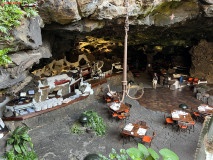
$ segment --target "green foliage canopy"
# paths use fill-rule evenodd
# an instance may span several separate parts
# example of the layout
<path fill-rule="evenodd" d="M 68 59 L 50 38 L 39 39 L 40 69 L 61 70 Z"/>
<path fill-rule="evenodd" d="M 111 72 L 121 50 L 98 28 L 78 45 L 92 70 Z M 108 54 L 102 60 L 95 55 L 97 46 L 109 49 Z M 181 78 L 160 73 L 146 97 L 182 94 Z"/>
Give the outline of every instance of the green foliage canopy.
<path fill-rule="evenodd" d="M 84 113 L 87 117 L 88 115 L 89 121 L 90 122 L 86 123 L 86 126 L 91 127 L 93 127 L 94 130 L 98 136 L 105 135 L 106 133 L 106 126 L 103 122 L 103 118 L 98 116 L 97 112 L 95 112 L 91 110 L 88 111 L 83 112 L 83 115 Z"/>
<path fill-rule="evenodd" d="M 112 151 L 109 155 L 109 158 L 106 157 L 99 153 L 100 159 L 103 160 L 128 160 L 128 156 L 133 160 L 159 160 L 160 158 L 160 157 L 157 152 L 155 152 L 152 148 L 148 148 L 148 149 L 143 145 L 139 143 L 138 146 L 138 148 L 130 148 L 126 150 L 122 149 L 120 150 L 120 154 L 118 154 L 113 148 Z M 172 151 L 168 149 L 164 148 L 165 149 L 161 149 L 159 152 L 164 160 L 179 160 L 179 157 Z"/>

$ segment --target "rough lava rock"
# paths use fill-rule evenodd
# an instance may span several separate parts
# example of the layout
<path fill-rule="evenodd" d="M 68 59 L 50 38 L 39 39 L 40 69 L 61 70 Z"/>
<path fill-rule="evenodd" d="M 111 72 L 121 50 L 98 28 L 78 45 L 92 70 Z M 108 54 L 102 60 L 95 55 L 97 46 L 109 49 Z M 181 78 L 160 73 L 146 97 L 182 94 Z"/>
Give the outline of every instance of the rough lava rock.
<path fill-rule="evenodd" d="M 18 52 L 15 54 L 9 55 L 11 59 L 16 65 L 16 66 L 12 68 L 8 68 L 4 69 L 2 66 L 0 69 L 1 74 L 0 75 L 0 89 L 11 87 L 16 84 L 22 81 L 26 78 L 28 74 L 27 70 L 32 67 L 34 63 L 38 63 L 40 58 L 42 58 L 41 53 L 37 50 L 30 50 L 28 51 L 22 51 Z"/>
<path fill-rule="evenodd" d="M 78 10 L 78 5 L 76 1 L 77 0 L 45 0 L 45 1 L 39 8 L 39 15 L 41 16 L 45 23 L 57 22 L 58 23 L 63 24 L 67 24 L 72 22 L 77 21 L 81 19 L 81 17 Z"/>
<path fill-rule="evenodd" d="M 204 16 L 209 17 L 213 17 L 213 1 L 211 0 L 200 0 L 201 6 L 204 13 Z"/>
<path fill-rule="evenodd" d="M 192 56 L 192 66 L 190 72 L 191 76 L 202 79 L 206 79 L 208 83 L 212 84 L 213 82 L 213 48 L 213 44 L 212 42 L 208 42 L 205 40 L 201 40 L 199 44 L 198 45 L 193 47 L 190 52 Z"/>
<path fill-rule="evenodd" d="M 57 27 L 60 28 L 72 31 L 89 32 L 92 30 L 99 28 L 102 28 L 108 24 L 104 21 L 114 20 L 114 24 L 118 24 L 120 20 L 118 19 L 125 17 L 126 11 L 123 0 L 79 0 L 75 1 L 73 0 L 68 2 L 67 0 L 55 0 L 54 2 L 51 0 L 46 0 L 39 8 L 39 13 L 45 23 L 49 24 L 53 22 L 57 22 L 59 24 L 67 24 L 66 27 L 61 25 Z M 194 0 L 188 1 L 180 1 L 152 0 L 148 1 L 142 0 L 130 0 L 129 3 L 129 8 L 130 24 L 133 25 L 144 25 L 144 24 L 149 26 L 153 25 L 158 26 L 165 26 L 195 18 L 200 14 L 199 6 L 198 2 Z M 74 21 L 76 23 L 70 23 Z M 86 25 L 88 27 L 82 27 Z"/>
<path fill-rule="evenodd" d="M 76 37 L 73 33 L 97 31 L 97 34 L 104 36 L 107 30 L 99 30 L 102 28 L 109 28 L 109 32 L 114 36 L 123 29 L 124 18 L 126 12 L 123 0 L 45 0 L 38 8 L 40 16 L 33 18 L 26 18 L 22 20 L 22 24 L 13 31 L 15 39 L 9 46 L 7 43 L 0 44 L 0 49 L 5 48 L 11 48 L 18 53 L 14 54 L 9 54 L 16 65 L 14 68 L 5 69 L 1 66 L 0 71 L 0 89 L 10 87 L 24 80 L 29 75 L 28 71 L 34 63 L 38 63 L 40 58 L 48 58 L 52 56 L 52 49 L 54 38 L 50 36 L 48 37 L 44 36 L 42 41 L 41 29 L 46 24 L 44 32 L 42 34 L 45 35 L 45 30 L 50 30 L 61 35 L 64 39 L 65 34 L 69 40 L 69 36 Z M 169 44 L 176 44 L 184 41 L 183 46 L 188 36 L 179 38 L 174 37 L 180 33 L 185 34 L 178 30 L 180 25 L 183 29 L 191 20 L 195 20 L 186 28 L 186 33 L 195 33 L 190 30 L 197 18 L 203 18 L 208 17 L 208 20 L 204 19 L 200 22 L 205 22 L 210 25 L 207 27 L 201 23 L 202 27 L 211 28 L 212 24 L 211 19 L 213 17 L 212 10 L 212 0 L 193 0 L 185 1 L 175 0 L 171 1 L 163 0 L 129 0 L 129 19 L 131 27 L 136 27 L 128 33 L 135 36 L 129 36 L 129 44 L 134 41 L 134 45 L 136 44 L 141 45 L 142 40 L 151 39 L 152 42 L 157 42 L 160 38 L 160 44 L 167 44 L 161 41 L 171 42 Z M 201 66 L 204 65 L 204 61 L 198 62 L 195 57 L 192 61 L 193 65 L 191 72 L 192 75 L 206 78 L 209 82 L 213 83 L 212 74 L 212 63 L 207 58 L 208 64 L 207 69 L 201 73 Z M 177 34 L 174 30 L 173 34 L 164 34 L 161 28 L 176 27 Z M 141 31 L 145 28 L 151 29 L 147 38 Z M 202 53 L 201 55 L 206 55 L 208 58 L 211 51 L 207 53 Z M 153 26 L 161 30 L 152 30 Z M 163 38 L 157 36 L 163 33 Z M 201 28 L 198 23 L 198 27 L 194 29 Z M 191 54 L 196 57 L 195 52 Z M 197 51 L 195 47 L 193 51 Z M 202 59 L 200 55 L 197 55 Z M 118 28 L 121 30 L 116 30 Z"/>
<path fill-rule="evenodd" d="M 29 70 L 35 63 L 39 63 L 39 60 L 42 58 L 49 58 L 52 56 L 51 52 L 51 46 L 50 41 L 47 41 L 45 40 L 42 46 L 35 50 L 31 50 L 21 51 L 11 54 L 9 54 L 9 56 L 15 65 L 15 67 L 11 68 L 3 68 L 1 65 L 0 70 L 0 89 L 8 88 L 13 86 L 20 82 L 25 81 L 27 81 L 27 79 L 25 78 L 29 77 Z M 11 89 L 10 93 L 13 92 Z"/>
<path fill-rule="evenodd" d="M 6 48 L 10 48 L 14 51 L 18 51 L 26 49 L 37 49 L 42 45 L 41 28 L 42 27 L 44 26 L 42 19 L 41 20 L 40 16 L 37 16 L 33 18 L 26 18 L 22 19 L 21 24 L 20 26 L 14 29 L 12 34 L 14 38 L 13 42 L 12 42 L 9 44 L 6 43 L 0 44 L 0 49 Z"/>

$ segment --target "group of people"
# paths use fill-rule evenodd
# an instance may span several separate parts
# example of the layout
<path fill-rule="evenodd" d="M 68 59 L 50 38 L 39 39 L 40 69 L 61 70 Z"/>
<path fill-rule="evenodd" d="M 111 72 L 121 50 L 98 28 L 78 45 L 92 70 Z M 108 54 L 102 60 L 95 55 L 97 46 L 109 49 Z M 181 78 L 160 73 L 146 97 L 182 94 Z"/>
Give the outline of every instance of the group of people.
<path fill-rule="evenodd" d="M 157 73 L 154 73 L 153 80 L 152 79 L 153 84 L 153 88 L 156 89 L 157 87 L 158 78 Z M 181 75 L 179 79 L 179 88 L 181 88 L 181 85 L 183 81 L 183 76 Z"/>

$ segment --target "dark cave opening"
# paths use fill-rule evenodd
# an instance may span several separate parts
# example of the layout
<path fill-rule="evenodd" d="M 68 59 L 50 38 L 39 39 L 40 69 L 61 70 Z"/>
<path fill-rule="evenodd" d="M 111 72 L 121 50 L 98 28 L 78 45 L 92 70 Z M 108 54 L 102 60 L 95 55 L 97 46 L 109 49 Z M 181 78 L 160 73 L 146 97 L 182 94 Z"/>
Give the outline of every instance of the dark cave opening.
<path fill-rule="evenodd" d="M 52 38 L 52 57 L 50 58 L 41 59 L 39 64 L 34 65 L 31 72 L 37 69 L 40 69 L 55 59 L 56 60 L 64 59 L 65 56 L 68 62 L 73 63 L 79 61 L 79 67 L 88 63 L 84 58 L 78 59 L 79 55 L 85 55 L 89 60 L 91 64 L 93 64 L 98 61 L 103 61 L 104 63 L 102 70 L 102 72 L 106 72 L 111 70 L 113 62 L 123 64 L 123 47 L 122 40 L 116 42 L 108 37 L 103 37 L 99 38 L 86 35 L 81 35 L 72 36 L 68 39 L 69 36 L 64 37 L 56 32 L 54 31 L 48 31 L 48 34 L 44 34 L 44 36 L 49 35 L 54 35 L 54 38 Z M 155 72 L 159 73 L 163 69 L 167 70 L 172 68 L 176 69 L 176 73 L 181 73 L 189 75 L 191 64 L 191 56 L 189 53 L 190 47 L 180 46 L 160 46 L 161 48 L 160 50 L 156 50 L 156 46 L 152 45 L 128 45 L 128 65 L 130 70 L 137 70 L 143 72 L 147 71 L 147 64 L 151 63 L 152 69 L 148 72 Z M 151 62 L 150 60 L 150 54 L 151 56 Z M 115 68 L 112 69 L 115 70 Z"/>

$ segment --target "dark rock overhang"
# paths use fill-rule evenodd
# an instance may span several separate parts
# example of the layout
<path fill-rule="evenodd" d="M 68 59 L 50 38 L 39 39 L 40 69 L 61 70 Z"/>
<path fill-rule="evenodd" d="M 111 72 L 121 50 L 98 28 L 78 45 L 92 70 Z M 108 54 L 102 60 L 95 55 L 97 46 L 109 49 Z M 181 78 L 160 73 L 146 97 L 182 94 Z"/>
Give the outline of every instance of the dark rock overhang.
<path fill-rule="evenodd" d="M 203 17 L 197 17 L 197 18 L 178 23 L 168 26 L 157 26 L 151 25 L 153 26 L 141 25 L 130 25 L 128 40 L 128 45 L 146 45 L 169 46 L 192 46 L 197 44 L 201 39 L 205 39 L 208 41 L 213 41 L 213 18 Z M 61 37 L 65 39 L 70 39 L 74 40 L 77 37 L 93 36 L 98 38 L 103 37 L 106 39 L 116 40 L 117 41 L 123 43 L 124 33 L 124 19 L 119 19 L 112 21 L 105 21 L 105 27 L 88 32 L 81 30 L 77 30 L 78 27 L 74 28 L 70 27 L 70 25 L 61 25 L 56 23 L 47 25 L 44 27 L 45 32 L 52 32 L 56 35 Z M 119 21 L 122 23 L 117 23 Z"/>

